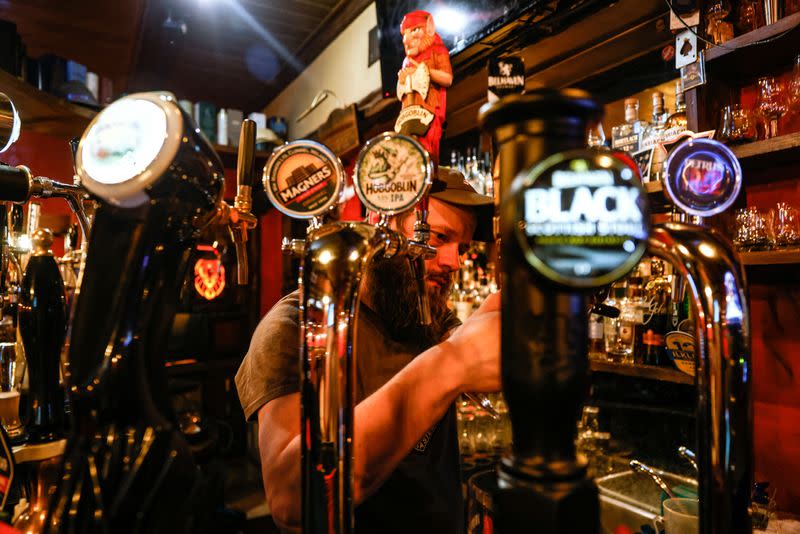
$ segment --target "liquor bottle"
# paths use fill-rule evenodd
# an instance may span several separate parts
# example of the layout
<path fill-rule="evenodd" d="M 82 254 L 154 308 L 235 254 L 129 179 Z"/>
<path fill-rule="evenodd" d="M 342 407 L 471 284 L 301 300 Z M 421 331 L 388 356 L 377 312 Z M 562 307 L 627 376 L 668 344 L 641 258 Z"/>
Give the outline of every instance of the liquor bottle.
<path fill-rule="evenodd" d="M 598 315 L 590 312 L 589 317 L 589 333 L 588 356 L 589 360 L 606 361 L 604 330 L 604 317 Z"/>
<path fill-rule="evenodd" d="M 468 180 L 479 194 L 485 194 L 484 179 L 482 174 L 479 169 L 477 156 L 478 148 L 473 148 L 472 150 L 469 173 Z"/>
<path fill-rule="evenodd" d="M 605 141 L 606 143 L 606 139 L 603 128 L 602 123 L 598 122 L 597 126 L 590 129 L 587 136 L 587 146 L 590 147 L 606 148 Z"/>
<path fill-rule="evenodd" d="M 639 101 L 635 98 L 628 98 L 624 100 L 625 110 L 625 123 L 612 128 L 612 148 L 622 150 L 631 153 L 639 151 L 642 136 L 643 124 L 639 119 Z"/>
<path fill-rule="evenodd" d="M 645 364 L 645 348 L 643 343 L 644 323 L 645 314 L 647 310 L 647 302 L 644 297 L 643 281 L 646 276 L 643 263 L 628 277 L 626 296 L 626 304 L 620 316 L 620 330 L 623 341 L 630 344 L 631 357 L 625 363 Z"/>
<path fill-rule="evenodd" d="M 487 196 L 494 196 L 494 180 L 491 156 L 489 152 L 484 152 L 483 157 L 484 179 L 484 191 Z"/>
<path fill-rule="evenodd" d="M 644 319 L 643 343 L 645 350 L 644 363 L 648 365 L 663 365 L 667 363 L 665 352 L 665 336 L 670 327 L 670 303 L 672 291 L 672 276 L 666 273 L 665 265 L 662 260 L 655 258 L 651 260 L 651 275 L 644 288 L 644 296 L 647 303 L 647 313 Z"/>
<path fill-rule="evenodd" d="M 618 282 L 612 285 L 611 291 L 609 297 L 604 303 L 611 307 L 617 307 L 620 311 L 620 316 L 615 318 L 609 317 L 604 317 L 604 332 L 606 357 L 611 361 L 616 363 L 629 362 L 632 358 L 630 340 L 630 336 L 626 335 L 622 332 L 622 316 L 627 307 L 626 290 L 626 286 L 624 282 Z"/>
<path fill-rule="evenodd" d="M 658 90 L 652 93 L 652 115 L 650 124 L 644 129 L 641 142 L 641 149 L 653 149 L 653 155 L 651 161 L 650 181 L 657 181 L 661 179 L 662 167 L 667 155 L 666 152 L 659 144 L 664 138 L 666 118 L 664 108 L 664 94 Z"/>
<path fill-rule="evenodd" d="M 664 134 L 666 139 L 671 139 L 688 129 L 685 100 L 682 82 L 679 78 L 675 84 L 676 111 L 667 118 L 664 126 L 665 130 Z"/>

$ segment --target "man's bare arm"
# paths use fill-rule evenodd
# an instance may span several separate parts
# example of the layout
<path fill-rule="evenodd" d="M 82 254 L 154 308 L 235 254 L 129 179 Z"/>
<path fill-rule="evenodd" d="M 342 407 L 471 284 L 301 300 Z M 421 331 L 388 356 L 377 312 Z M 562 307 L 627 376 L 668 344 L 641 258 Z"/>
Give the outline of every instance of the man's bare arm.
<path fill-rule="evenodd" d="M 376 491 L 427 430 L 440 420 L 462 391 L 495 391 L 499 389 L 499 299 L 491 298 L 445 342 L 431 348 L 417 357 L 375 393 L 359 403 L 355 411 L 355 500 L 359 503 Z M 292 394 L 272 400 L 259 410 L 259 446 L 267 500 L 276 523 L 286 531 L 298 528 L 300 523 L 300 394 Z"/>

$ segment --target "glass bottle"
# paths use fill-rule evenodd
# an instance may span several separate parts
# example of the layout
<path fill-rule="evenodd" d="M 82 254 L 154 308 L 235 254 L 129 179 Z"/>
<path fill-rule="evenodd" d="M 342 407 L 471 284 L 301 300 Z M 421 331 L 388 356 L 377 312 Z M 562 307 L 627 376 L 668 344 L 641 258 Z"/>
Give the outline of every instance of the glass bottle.
<path fill-rule="evenodd" d="M 647 303 L 647 312 L 644 318 L 643 342 L 645 351 L 644 363 L 648 365 L 662 365 L 666 364 L 665 349 L 665 336 L 670 327 L 670 305 L 672 290 L 672 276 L 667 274 L 664 262 L 655 257 L 651 262 L 651 275 L 644 288 L 644 297 Z"/>
<path fill-rule="evenodd" d="M 589 333 L 588 356 L 590 360 L 601 361 L 606 361 L 605 347 L 604 326 L 605 318 L 593 313 L 589 313 Z"/>
<path fill-rule="evenodd" d="M 800 53 L 795 58 L 792 76 L 789 83 L 787 96 L 789 103 L 790 111 L 794 114 L 800 114 Z"/>
<path fill-rule="evenodd" d="M 607 317 L 604 318 L 604 331 L 606 355 L 609 360 L 616 363 L 620 363 L 632 360 L 632 355 L 630 342 L 630 336 L 625 336 L 621 329 L 623 315 L 627 307 L 626 290 L 626 286 L 624 282 L 619 282 L 612 285 L 609 297 L 605 303 L 609 306 L 618 308 L 620 311 L 620 316 L 615 318 Z"/>
<path fill-rule="evenodd" d="M 738 8 L 736 25 L 739 33 L 742 34 L 752 31 L 765 24 L 764 17 L 762 8 L 762 4 L 760 0 L 740 0 Z"/>
<path fill-rule="evenodd" d="M 660 180 L 664 161 L 666 160 L 666 151 L 660 147 L 659 143 L 664 140 L 665 126 L 667 118 L 664 109 L 664 94 L 658 90 L 652 93 L 652 115 L 650 124 L 644 130 L 642 137 L 641 148 L 646 149 L 653 148 L 653 153 L 651 164 L 650 181 L 655 181 Z"/>
<path fill-rule="evenodd" d="M 664 125 L 665 133 L 665 139 L 669 139 L 673 138 L 680 133 L 688 129 L 688 124 L 686 111 L 685 98 L 682 81 L 679 78 L 675 83 L 675 90 L 676 108 L 675 112 L 669 115 L 666 120 Z"/>
<path fill-rule="evenodd" d="M 639 101 L 635 98 L 628 98 L 624 100 L 625 110 L 625 123 L 612 128 L 612 148 L 632 153 L 637 152 L 640 148 L 643 127 L 643 123 L 639 119 Z"/>

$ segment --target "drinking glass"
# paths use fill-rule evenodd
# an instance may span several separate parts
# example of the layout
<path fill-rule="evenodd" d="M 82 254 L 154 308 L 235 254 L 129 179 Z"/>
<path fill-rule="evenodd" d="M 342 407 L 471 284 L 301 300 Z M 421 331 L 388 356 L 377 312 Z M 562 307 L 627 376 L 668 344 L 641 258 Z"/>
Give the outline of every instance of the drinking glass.
<path fill-rule="evenodd" d="M 19 408 L 20 394 L 18 390 L 18 381 L 20 374 L 20 367 L 15 342 L 1 342 L 0 347 L 0 422 L 5 428 L 10 440 L 15 441 L 23 436 L 24 429 L 19 418 Z"/>
<path fill-rule="evenodd" d="M 715 137 L 718 140 L 722 142 L 727 143 L 731 141 L 733 126 L 733 108 L 729 105 L 725 105 L 720 112 L 720 120 Z"/>
<path fill-rule="evenodd" d="M 760 0 L 740 0 L 738 9 L 736 26 L 740 33 L 746 33 L 754 30 L 764 25 L 764 18 L 762 6 Z"/>
<path fill-rule="evenodd" d="M 726 0 L 718 0 L 711 3 L 706 9 L 706 29 L 709 37 L 713 43 L 719 45 L 733 38 L 733 25 L 729 22 L 723 20 L 730 12 L 730 3 Z"/>
<path fill-rule="evenodd" d="M 800 217 L 796 208 L 784 202 L 779 202 L 775 207 L 769 211 L 768 218 L 768 227 L 770 240 L 774 247 L 784 247 L 797 245 L 800 241 Z"/>
<path fill-rule="evenodd" d="M 750 110 L 742 107 L 737 104 L 733 106 L 731 115 L 732 125 L 729 140 L 731 144 L 754 141 L 757 137 L 756 123 Z"/>
<path fill-rule="evenodd" d="M 792 77 L 791 78 L 789 84 L 787 97 L 789 101 L 790 111 L 795 114 L 800 114 L 800 54 L 795 57 Z"/>
<path fill-rule="evenodd" d="M 780 80 L 774 77 L 763 77 L 758 79 L 758 86 L 757 109 L 765 121 L 766 125 L 766 139 L 773 138 L 778 135 L 778 121 L 788 110 L 785 87 Z"/>
<path fill-rule="evenodd" d="M 734 242 L 738 249 L 743 250 L 750 250 L 764 248 L 769 244 L 765 214 L 756 207 L 749 207 L 749 208 L 737 210 L 735 215 Z"/>

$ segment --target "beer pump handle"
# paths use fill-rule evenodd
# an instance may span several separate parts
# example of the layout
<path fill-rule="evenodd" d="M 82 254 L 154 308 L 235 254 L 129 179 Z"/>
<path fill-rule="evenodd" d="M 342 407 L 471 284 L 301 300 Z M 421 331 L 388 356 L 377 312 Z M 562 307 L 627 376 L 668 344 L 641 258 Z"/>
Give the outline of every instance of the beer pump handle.
<path fill-rule="evenodd" d="M 428 195 L 426 194 L 420 200 L 415 207 L 417 219 L 414 225 L 414 232 L 413 241 L 410 245 L 414 252 L 408 256 L 411 271 L 416 283 L 420 324 L 425 325 L 431 324 L 431 316 L 430 305 L 425 284 L 426 270 L 424 260 L 436 254 L 428 244 L 430 239 L 430 227 L 427 222 L 428 208 Z"/>
<path fill-rule="evenodd" d="M 237 166 L 237 192 L 234 202 L 234 209 L 229 224 L 230 231 L 235 245 L 237 260 L 237 280 L 239 285 L 246 285 L 249 279 L 247 247 L 248 231 L 256 226 L 256 217 L 251 213 L 252 203 L 252 188 L 255 177 L 254 169 L 256 130 L 255 122 L 246 118 L 242 123 L 239 146 Z"/>

